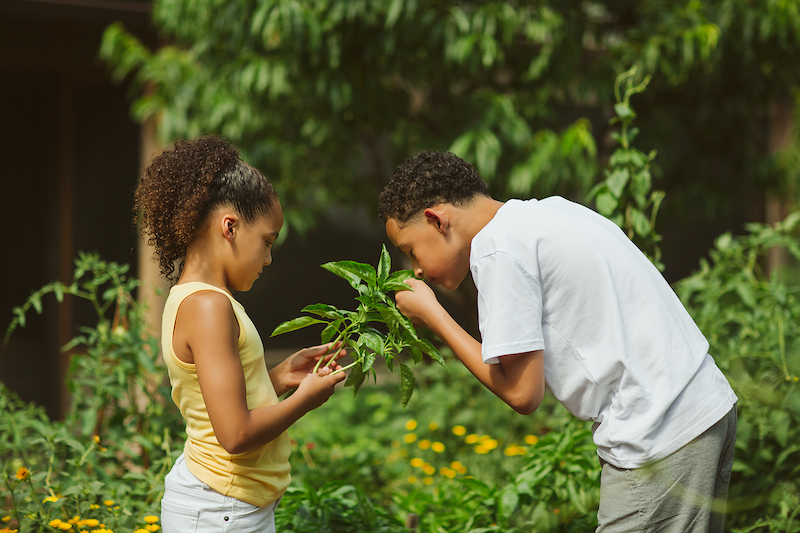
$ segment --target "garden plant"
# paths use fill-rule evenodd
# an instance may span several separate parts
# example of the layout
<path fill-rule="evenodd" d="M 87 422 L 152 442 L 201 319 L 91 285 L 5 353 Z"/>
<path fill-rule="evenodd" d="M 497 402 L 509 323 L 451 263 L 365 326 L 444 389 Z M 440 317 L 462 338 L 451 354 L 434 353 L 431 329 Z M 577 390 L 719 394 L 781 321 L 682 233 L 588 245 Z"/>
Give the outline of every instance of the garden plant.
<path fill-rule="evenodd" d="M 429 340 L 419 337 L 411 321 L 398 311 L 390 292 L 412 289 L 403 281 L 414 276 L 411 270 L 391 271 L 391 258 L 385 246 L 383 246 L 377 268 L 367 264 L 351 261 L 331 262 L 321 265 L 324 269 L 345 279 L 359 294 L 355 299 L 360 303 L 355 311 L 343 310 L 327 304 L 314 304 L 306 306 L 301 310 L 320 317 L 304 316 L 282 323 L 273 331 L 272 336 L 278 335 L 316 324 L 327 324 L 321 334 L 321 343 L 333 342 L 334 347 L 341 345 L 351 348 L 355 361 L 336 372 L 351 369 L 344 386 L 353 386 L 355 394 L 370 374 L 377 379 L 373 365 L 377 356 L 383 357 L 389 370 L 393 371 L 395 361 L 399 365 L 401 380 L 401 404 L 406 406 L 414 390 L 415 377 L 412 369 L 397 356 L 406 349 L 415 363 L 422 362 L 424 353 L 444 367 L 445 362 L 438 350 Z M 387 332 L 383 332 L 373 327 L 372 323 L 384 326 Z M 335 360 L 330 358 L 329 364 Z"/>

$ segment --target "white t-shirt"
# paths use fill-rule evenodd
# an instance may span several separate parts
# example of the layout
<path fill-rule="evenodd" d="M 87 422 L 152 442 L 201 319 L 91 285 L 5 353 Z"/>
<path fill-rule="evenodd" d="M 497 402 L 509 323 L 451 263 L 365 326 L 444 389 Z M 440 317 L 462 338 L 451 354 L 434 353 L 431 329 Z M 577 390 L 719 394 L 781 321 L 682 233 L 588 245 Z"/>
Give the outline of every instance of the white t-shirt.
<path fill-rule="evenodd" d="M 594 421 L 593 438 L 601 458 L 620 468 L 637 468 L 666 457 L 704 432 L 731 410 L 738 398 L 708 353 L 709 344 L 660 272 L 615 224 L 590 209 L 556 196 L 541 200 L 508 200 L 471 242 L 470 267 L 478 292 L 478 310 L 484 362 L 494 365 L 501 356 L 544 349 L 545 382 L 557 399 L 577 418 Z"/>

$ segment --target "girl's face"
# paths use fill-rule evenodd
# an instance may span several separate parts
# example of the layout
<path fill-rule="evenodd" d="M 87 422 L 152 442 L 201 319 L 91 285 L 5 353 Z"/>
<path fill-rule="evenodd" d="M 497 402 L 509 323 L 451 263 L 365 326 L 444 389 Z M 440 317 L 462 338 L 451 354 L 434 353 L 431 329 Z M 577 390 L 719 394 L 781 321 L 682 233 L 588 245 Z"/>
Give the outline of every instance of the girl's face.
<path fill-rule="evenodd" d="M 260 216 L 251 223 L 239 223 L 232 243 L 235 258 L 234 267 L 228 272 L 227 279 L 228 289 L 238 291 L 245 291 L 249 290 L 264 268 L 272 262 L 272 247 L 277 239 L 284 222 L 283 212 L 279 203 L 276 200 L 269 214 Z"/>

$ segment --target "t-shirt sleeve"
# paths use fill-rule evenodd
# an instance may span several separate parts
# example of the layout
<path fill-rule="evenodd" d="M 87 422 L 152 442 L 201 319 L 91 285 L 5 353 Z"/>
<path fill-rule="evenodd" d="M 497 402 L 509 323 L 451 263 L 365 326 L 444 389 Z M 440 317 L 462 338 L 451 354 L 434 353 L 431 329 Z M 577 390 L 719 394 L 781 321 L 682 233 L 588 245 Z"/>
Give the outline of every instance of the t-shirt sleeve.
<path fill-rule="evenodd" d="M 479 324 L 482 340 L 482 358 L 486 364 L 497 364 L 500 356 L 529 352 L 544 349 L 544 342 L 542 328 L 542 305 L 541 284 L 535 272 L 511 255 L 501 252 L 495 252 L 481 258 L 473 264 L 473 278 L 478 291 L 478 312 Z"/>

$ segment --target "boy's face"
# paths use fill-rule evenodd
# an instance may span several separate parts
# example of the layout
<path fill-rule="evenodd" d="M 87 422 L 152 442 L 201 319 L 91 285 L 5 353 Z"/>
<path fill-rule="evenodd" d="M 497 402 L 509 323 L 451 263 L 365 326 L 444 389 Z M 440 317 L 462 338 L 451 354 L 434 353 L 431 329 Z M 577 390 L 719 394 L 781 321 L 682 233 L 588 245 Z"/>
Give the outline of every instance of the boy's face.
<path fill-rule="evenodd" d="M 388 219 L 386 223 L 387 236 L 396 247 L 408 256 L 411 261 L 414 272 L 417 277 L 423 277 L 432 284 L 438 284 L 449 290 L 455 290 L 465 278 L 469 270 L 469 242 L 464 248 L 445 222 L 435 214 L 429 214 L 429 208 L 423 216 L 417 216 L 402 226 L 393 218 Z"/>

